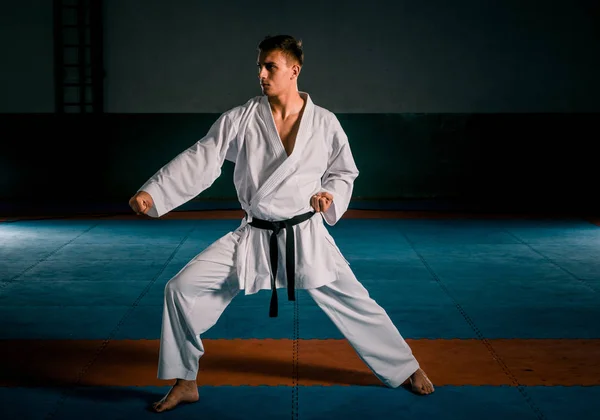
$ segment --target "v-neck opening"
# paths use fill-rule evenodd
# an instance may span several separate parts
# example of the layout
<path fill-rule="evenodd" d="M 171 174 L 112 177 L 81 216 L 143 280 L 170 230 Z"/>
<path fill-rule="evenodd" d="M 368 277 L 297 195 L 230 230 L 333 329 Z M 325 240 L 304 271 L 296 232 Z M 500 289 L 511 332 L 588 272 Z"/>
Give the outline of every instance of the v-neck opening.
<path fill-rule="evenodd" d="M 273 112 L 267 97 L 264 97 L 265 103 L 265 108 L 268 113 L 270 117 L 271 126 L 270 128 L 271 133 L 274 137 L 274 143 L 277 143 L 279 149 L 279 153 L 282 153 L 285 159 L 284 160 L 288 159 L 293 155 L 296 150 L 297 145 L 299 139 L 301 139 L 302 130 L 305 125 L 305 112 L 308 106 L 309 96 L 303 92 L 300 92 L 300 95 L 304 101 L 304 104 L 301 111 L 300 120 L 296 137 L 291 153 L 288 155 L 280 135 L 277 128 L 274 118 Z"/>
<path fill-rule="evenodd" d="M 267 96 L 263 97 L 258 111 L 264 124 L 266 131 L 265 141 L 271 143 L 273 148 L 273 152 L 277 155 L 277 166 L 264 182 L 258 189 L 253 199 L 251 207 L 255 208 L 266 195 L 270 194 L 277 185 L 296 168 L 296 164 L 301 157 L 311 131 L 314 106 L 310 97 L 307 92 L 302 92 L 305 96 L 306 101 L 304 111 L 300 123 L 297 135 L 297 139 L 292 153 L 288 156 L 277 131 L 273 115 Z M 266 115 L 267 111 L 270 115 Z"/>

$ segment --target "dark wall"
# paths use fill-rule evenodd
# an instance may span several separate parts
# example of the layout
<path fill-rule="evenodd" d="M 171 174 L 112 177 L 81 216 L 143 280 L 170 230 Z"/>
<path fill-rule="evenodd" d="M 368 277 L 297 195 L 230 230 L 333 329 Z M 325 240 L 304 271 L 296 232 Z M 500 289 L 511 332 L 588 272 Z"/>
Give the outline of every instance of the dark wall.
<path fill-rule="evenodd" d="M 54 103 L 53 70 L 53 26 L 52 1 L 46 0 L 22 0 L 16 1 L 2 0 L 0 6 L 0 113 L 44 113 L 53 112 Z"/>
<path fill-rule="evenodd" d="M 256 3 L 230 0 L 226 2 L 104 0 L 106 114 L 102 116 L 53 115 L 52 2 L 39 0 L 6 3 L 0 16 L 0 45 L 5 63 L 0 70 L 0 204 L 27 202 L 35 206 L 111 203 L 124 203 L 144 181 L 173 156 L 203 136 L 218 114 L 259 94 L 255 69 L 256 45 L 265 34 L 288 32 L 303 39 L 307 58 L 298 87 L 309 92 L 316 103 L 337 113 L 349 136 L 361 174 L 356 183 L 355 203 L 372 200 L 452 200 L 468 206 L 522 209 L 591 209 L 596 200 L 596 167 L 591 150 L 598 133 L 600 54 L 597 3 L 590 0 L 531 2 L 512 0 L 485 2 L 470 0 L 340 2 L 291 2 L 265 8 Z M 231 200 L 236 195 L 231 182 L 231 166 L 226 163 L 222 177 L 196 200 Z"/>
<path fill-rule="evenodd" d="M 306 59 L 298 87 L 312 94 L 316 103 L 339 113 L 406 113 L 583 112 L 599 111 L 600 81 L 600 51 L 598 47 L 598 2 L 594 0 L 548 0 L 544 1 L 502 0 L 491 1 L 473 0 L 375 0 L 371 1 L 321 0 L 286 1 L 265 4 L 249 1 L 145 0 L 142 7 L 134 0 L 107 0 L 106 4 L 107 102 L 109 113 L 201 113 L 220 112 L 260 92 L 255 70 L 257 44 L 266 34 L 289 33 L 304 40 Z"/>
<path fill-rule="evenodd" d="M 321 0 L 285 1 L 269 5 L 243 0 L 211 1 L 185 0 L 103 0 L 106 80 L 106 111 L 112 113 L 219 113 L 259 93 L 255 68 L 257 43 L 267 34 L 290 33 L 304 40 L 306 61 L 298 87 L 311 93 L 318 104 L 340 113 L 416 113 L 573 112 L 599 111 L 600 81 L 600 58 L 598 21 L 600 4 L 596 0 L 498 1 L 464 0 L 375 0 L 371 1 Z M 46 0 L 3 1 L 0 16 L 0 48 L 4 65 L 0 70 L 0 112 L 33 113 L 53 111 L 52 1 Z"/>
<path fill-rule="evenodd" d="M 355 184 L 354 205 L 364 207 L 368 201 L 428 201 L 451 204 L 454 209 L 565 212 L 591 213 L 597 210 L 597 159 L 592 150 L 599 135 L 598 114 L 340 114 L 339 118 L 350 139 L 355 158 L 361 173 Z M 0 161 L 2 175 L 0 185 L 4 202 L 25 202 L 34 209 L 60 205 L 92 208 L 110 204 L 125 209 L 127 200 L 150 175 L 206 132 L 218 114 L 109 114 L 102 116 L 0 115 L 0 122 L 9 134 Z M 235 200 L 235 191 L 232 184 L 232 165 L 226 161 L 223 173 L 213 186 L 196 198 L 195 202 Z"/>

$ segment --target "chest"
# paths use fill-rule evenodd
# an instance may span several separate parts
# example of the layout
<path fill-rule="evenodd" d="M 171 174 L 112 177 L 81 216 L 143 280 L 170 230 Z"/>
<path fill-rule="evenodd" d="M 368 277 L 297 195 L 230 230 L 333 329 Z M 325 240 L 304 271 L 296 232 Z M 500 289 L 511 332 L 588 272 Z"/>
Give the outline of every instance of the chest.
<path fill-rule="evenodd" d="M 274 118 L 275 125 L 280 139 L 288 156 L 292 154 L 295 145 L 299 127 L 300 123 L 300 117 L 301 116 L 297 115 L 283 120 L 279 118 Z"/>

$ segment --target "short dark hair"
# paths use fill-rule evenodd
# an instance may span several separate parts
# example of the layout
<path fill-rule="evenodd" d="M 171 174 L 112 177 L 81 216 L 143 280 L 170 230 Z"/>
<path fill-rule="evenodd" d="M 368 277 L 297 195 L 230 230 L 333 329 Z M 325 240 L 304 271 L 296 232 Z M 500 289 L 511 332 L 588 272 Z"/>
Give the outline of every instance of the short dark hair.
<path fill-rule="evenodd" d="M 293 36 L 287 35 L 280 35 L 272 36 L 268 35 L 262 40 L 258 46 L 258 52 L 269 52 L 275 50 L 280 50 L 288 57 L 298 62 L 301 67 L 304 61 L 304 54 L 301 40 L 296 40 Z"/>

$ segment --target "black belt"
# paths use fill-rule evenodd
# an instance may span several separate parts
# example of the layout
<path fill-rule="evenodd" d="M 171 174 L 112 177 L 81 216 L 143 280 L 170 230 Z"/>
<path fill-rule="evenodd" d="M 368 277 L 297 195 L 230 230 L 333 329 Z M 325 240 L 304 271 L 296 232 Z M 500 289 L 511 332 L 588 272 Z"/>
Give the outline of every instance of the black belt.
<path fill-rule="evenodd" d="M 254 227 L 272 231 L 270 238 L 270 257 L 272 273 L 272 294 L 269 315 L 271 317 L 277 317 L 278 311 L 278 303 L 276 287 L 276 283 L 278 263 L 278 255 L 277 236 L 281 230 L 285 228 L 286 232 L 286 270 L 288 290 L 288 300 L 295 301 L 295 240 L 293 226 L 303 222 L 311 218 L 316 213 L 311 211 L 294 217 L 290 219 L 279 221 L 268 221 L 254 218 L 249 224 Z"/>

